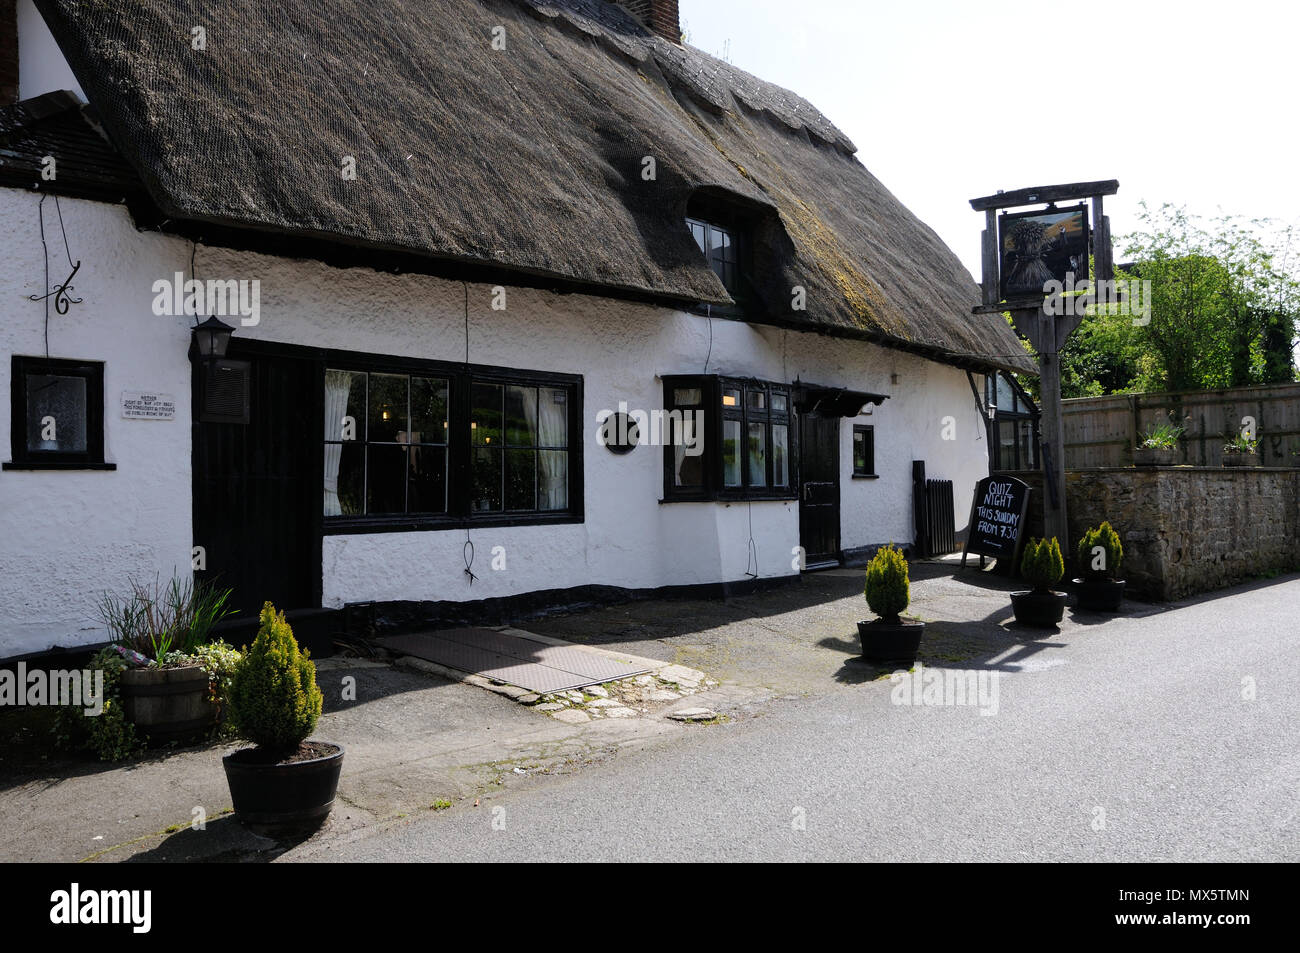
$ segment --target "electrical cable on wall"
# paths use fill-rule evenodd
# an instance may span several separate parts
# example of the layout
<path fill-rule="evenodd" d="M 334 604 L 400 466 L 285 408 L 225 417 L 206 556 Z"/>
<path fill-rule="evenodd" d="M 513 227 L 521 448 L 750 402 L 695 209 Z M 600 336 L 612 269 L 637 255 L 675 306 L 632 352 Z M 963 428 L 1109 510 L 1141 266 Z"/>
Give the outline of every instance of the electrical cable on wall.
<path fill-rule="evenodd" d="M 706 359 L 704 363 L 703 373 L 707 374 L 710 360 L 713 343 L 711 309 L 711 305 L 706 305 L 706 314 L 708 322 L 708 349 L 706 353 Z"/>
<path fill-rule="evenodd" d="M 749 532 L 746 575 L 751 577 L 757 579 L 759 575 L 759 570 L 756 543 L 753 536 L 752 519 L 752 508 L 753 504 L 752 501 L 748 503 L 748 512 Z M 751 563 L 753 567 L 752 574 L 749 570 Z"/>
<path fill-rule="evenodd" d="M 466 527 L 466 539 L 463 546 L 462 555 L 464 563 L 464 572 L 471 587 L 478 577 L 473 573 L 472 568 L 475 552 L 469 527 Z M 468 376 L 470 362 L 469 294 L 467 282 L 462 281 L 464 295 L 465 371 Z"/>

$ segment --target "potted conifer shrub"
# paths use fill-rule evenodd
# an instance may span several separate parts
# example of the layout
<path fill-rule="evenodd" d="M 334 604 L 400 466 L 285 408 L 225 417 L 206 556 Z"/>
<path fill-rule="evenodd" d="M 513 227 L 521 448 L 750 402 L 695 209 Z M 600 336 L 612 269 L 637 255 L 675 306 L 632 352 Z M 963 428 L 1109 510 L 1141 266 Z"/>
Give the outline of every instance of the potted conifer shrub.
<path fill-rule="evenodd" d="M 277 833 L 318 826 L 328 816 L 334 802 L 344 751 L 339 744 L 307 740 L 315 728 L 322 708 L 322 695 L 315 679 L 315 667 L 306 651 L 301 651 L 284 616 L 267 601 L 260 613 L 258 634 L 236 667 L 230 686 L 229 710 L 237 734 L 255 745 L 224 756 L 223 762 L 236 816 L 249 828 L 265 833 Z"/>
<path fill-rule="evenodd" d="M 1123 547 L 1118 535 L 1107 521 L 1103 521 L 1099 527 L 1088 530 L 1080 540 L 1077 549 L 1077 564 L 1081 572 L 1081 577 L 1074 580 L 1078 597 L 1079 608 L 1088 610 L 1114 612 L 1119 610 L 1122 601 L 1125 584 L 1124 580 L 1117 577 L 1123 558 Z"/>
<path fill-rule="evenodd" d="M 913 661 L 918 651 L 926 624 L 918 620 L 903 619 L 900 614 L 908 606 L 910 599 L 910 584 L 907 562 L 903 552 L 891 543 L 877 551 L 866 570 L 865 597 L 870 609 L 878 618 L 871 621 L 859 621 L 857 625 L 864 659 L 875 662 Z"/>
<path fill-rule="evenodd" d="M 1049 539 L 1031 539 L 1025 548 L 1021 566 L 1021 575 L 1034 587 L 1030 592 L 1013 593 L 1011 598 L 1016 621 L 1029 626 L 1048 628 L 1057 626 L 1062 619 L 1067 597 L 1067 593 L 1055 591 L 1052 587 L 1058 584 L 1064 573 L 1064 562 L 1057 539 L 1053 537 Z"/>

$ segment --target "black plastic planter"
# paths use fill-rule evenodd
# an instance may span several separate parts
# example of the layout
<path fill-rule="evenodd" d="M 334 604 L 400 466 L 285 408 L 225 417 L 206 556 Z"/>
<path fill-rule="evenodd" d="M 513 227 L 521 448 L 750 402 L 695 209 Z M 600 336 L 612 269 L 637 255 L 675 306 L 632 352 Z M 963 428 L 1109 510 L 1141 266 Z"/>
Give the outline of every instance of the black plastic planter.
<path fill-rule="evenodd" d="M 1034 590 L 1029 592 L 1013 593 L 1011 597 L 1016 621 L 1024 625 L 1041 628 L 1054 628 L 1062 621 L 1067 598 L 1067 593 L 1051 591 L 1042 592 Z"/>
<path fill-rule="evenodd" d="M 270 763 L 266 753 L 257 748 L 240 749 L 222 758 L 236 816 L 247 827 L 259 833 L 276 834 L 310 829 L 320 825 L 332 810 L 341 770 L 344 751 L 341 745 L 319 742 L 333 751 L 315 759 L 286 763 Z"/>
<path fill-rule="evenodd" d="M 1090 611 L 1115 612 L 1120 609 L 1124 593 L 1125 581 L 1106 578 L 1098 579 L 1081 578 L 1073 580 L 1078 598 L 1077 608 Z"/>
<path fill-rule="evenodd" d="M 896 623 L 889 623 L 882 620 L 858 621 L 857 625 L 862 649 L 862 659 L 873 662 L 914 662 L 925 628 L 925 622 L 906 620 Z"/>

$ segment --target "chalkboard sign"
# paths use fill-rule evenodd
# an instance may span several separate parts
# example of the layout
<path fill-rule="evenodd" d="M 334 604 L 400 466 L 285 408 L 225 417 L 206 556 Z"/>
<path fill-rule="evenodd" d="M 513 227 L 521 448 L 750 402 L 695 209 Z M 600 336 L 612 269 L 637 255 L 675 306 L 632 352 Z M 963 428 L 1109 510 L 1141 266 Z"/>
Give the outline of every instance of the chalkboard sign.
<path fill-rule="evenodd" d="M 1022 543 L 1031 488 L 1021 480 L 1005 476 L 991 476 L 983 479 L 977 484 L 973 501 L 966 543 L 963 549 L 962 566 L 968 553 L 1010 559 L 1013 573 L 1016 569 L 1015 564 Z"/>

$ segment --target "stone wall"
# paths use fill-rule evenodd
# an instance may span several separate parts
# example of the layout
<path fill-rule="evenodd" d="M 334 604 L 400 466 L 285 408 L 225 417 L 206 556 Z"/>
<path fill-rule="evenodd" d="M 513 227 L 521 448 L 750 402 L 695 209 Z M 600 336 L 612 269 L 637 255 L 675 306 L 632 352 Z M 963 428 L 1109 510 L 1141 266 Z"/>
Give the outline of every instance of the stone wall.
<path fill-rule="evenodd" d="M 1300 570 L 1300 469 L 1171 467 L 1167 468 L 1092 468 L 1066 471 L 1069 525 L 1072 547 L 1086 529 L 1108 519 L 1121 537 L 1125 550 L 1123 573 L 1131 589 L 1148 598 L 1171 600 L 1245 581 L 1266 572 Z M 1031 535 L 1042 535 L 1041 473 L 1018 472 L 1011 474 L 1035 487 L 1026 530 Z"/>

